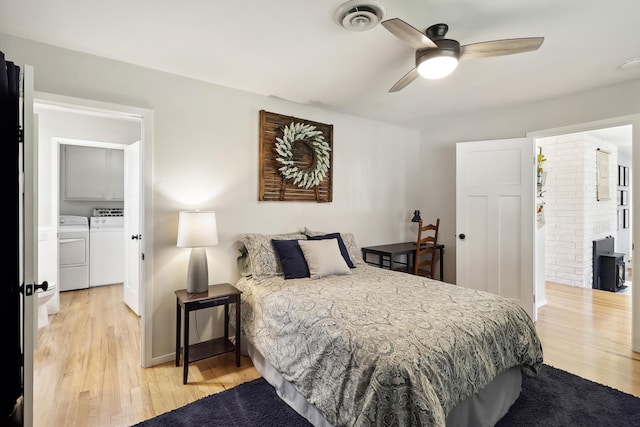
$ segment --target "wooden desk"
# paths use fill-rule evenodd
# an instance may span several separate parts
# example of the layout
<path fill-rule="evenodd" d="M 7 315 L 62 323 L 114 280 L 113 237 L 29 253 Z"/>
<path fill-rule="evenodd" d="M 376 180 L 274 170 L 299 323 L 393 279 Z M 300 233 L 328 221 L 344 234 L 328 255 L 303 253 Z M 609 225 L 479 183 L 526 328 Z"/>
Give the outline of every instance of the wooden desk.
<path fill-rule="evenodd" d="M 413 265 L 415 256 L 416 242 L 405 242 L 403 243 L 398 243 L 366 247 L 361 248 L 362 252 L 363 260 L 369 264 L 378 266 L 381 268 L 388 268 L 393 269 L 393 263 L 398 264 L 405 265 L 405 271 L 411 273 L 413 269 Z M 437 244 L 436 247 L 439 253 L 440 262 L 439 263 L 439 280 L 443 281 L 444 263 L 444 244 Z M 378 255 L 379 259 L 377 263 L 368 261 L 367 258 L 368 254 Z M 394 258 L 405 254 L 407 261 L 406 263 L 394 261 Z M 387 265 L 384 264 L 387 260 Z"/>
<path fill-rule="evenodd" d="M 240 301 L 241 291 L 227 283 L 208 286 L 208 292 L 188 294 L 185 289 L 175 291 L 177 299 L 176 314 L 176 347 L 175 364 L 179 367 L 180 358 L 181 314 L 181 309 L 184 309 L 184 327 L 183 336 L 184 344 L 182 348 L 184 365 L 183 372 L 183 384 L 187 383 L 189 363 L 231 351 L 235 351 L 236 361 L 236 366 L 240 367 Z M 189 345 L 189 312 L 220 305 L 224 305 L 224 337 Z M 229 324 L 229 303 L 235 303 L 236 322 L 235 329 L 235 345 L 230 341 L 228 332 Z"/>

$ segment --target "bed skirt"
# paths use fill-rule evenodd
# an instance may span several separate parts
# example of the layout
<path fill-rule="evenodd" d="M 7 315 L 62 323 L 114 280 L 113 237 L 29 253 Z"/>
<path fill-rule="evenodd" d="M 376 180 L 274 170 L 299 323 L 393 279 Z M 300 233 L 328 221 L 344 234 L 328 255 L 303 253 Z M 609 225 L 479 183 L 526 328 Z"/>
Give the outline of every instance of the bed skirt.
<path fill-rule="evenodd" d="M 520 367 L 513 367 L 500 374 L 480 392 L 464 400 L 451 410 L 446 419 L 446 427 L 464 427 L 468 426 L 489 427 L 493 426 L 502 418 L 517 399 L 521 391 L 522 379 Z M 316 427 L 332 427 L 318 409 L 307 401 L 260 353 L 251 344 L 247 343 L 246 348 L 256 369 L 276 390 L 281 399 Z"/>

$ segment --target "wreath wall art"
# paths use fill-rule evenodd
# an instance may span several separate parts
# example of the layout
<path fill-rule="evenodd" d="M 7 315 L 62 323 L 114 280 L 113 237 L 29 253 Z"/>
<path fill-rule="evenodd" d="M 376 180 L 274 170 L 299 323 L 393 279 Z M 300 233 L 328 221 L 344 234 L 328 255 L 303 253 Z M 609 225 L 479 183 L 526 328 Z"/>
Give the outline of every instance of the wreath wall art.
<path fill-rule="evenodd" d="M 332 140 L 333 126 L 294 117 L 267 112 L 263 110 L 260 113 L 260 142 L 259 201 L 301 201 L 332 202 L 332 165 L 333 161 Z"/>

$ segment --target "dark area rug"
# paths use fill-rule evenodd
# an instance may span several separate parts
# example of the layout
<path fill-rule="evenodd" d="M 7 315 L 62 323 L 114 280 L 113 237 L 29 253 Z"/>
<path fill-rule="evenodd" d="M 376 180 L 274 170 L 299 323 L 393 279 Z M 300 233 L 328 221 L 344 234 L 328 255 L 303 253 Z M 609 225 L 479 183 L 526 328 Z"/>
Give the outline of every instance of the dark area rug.
<path fill-rule="evenodd" d="M 543 365 L 537 378 L 523 377 L 523 386 L 520 396 L 503 419 L 495 427 L 532 426 L 614 426 L 618 427 L 631 426 L 640 426 L 640 399 L 612 388 L 599 384 L 547 365 Z M 273 388 L 264 379 L 260 378 L 219 393 L 206 397 L 185 406 L 135 425 L 139 427 L 210 426 L 275 427 L 307 427 L 311 425 L 280 399 Z"/>
<path fill-rule="evenodd" d="M 496 427 L 526 426 L 640 426 L 640 399 L 634 396 L 606 386 L 591 381 L 547 365 L 543 365 L 538 376 L 534 378 L 523 377 L 523 386 L 520 396 L 503 419 L 498 422 Z"/>
<path fill-rule="evenodd" d="M 181 426 L 198 427 L 222 426 L 247 427 L 310 427 L 310 423 L 280 399 L 273 387 L 262 378 L 258 378 L 219 393 L 205 397 L 189 404 L 135 425 L 139 427 L 177 427 Z"/>

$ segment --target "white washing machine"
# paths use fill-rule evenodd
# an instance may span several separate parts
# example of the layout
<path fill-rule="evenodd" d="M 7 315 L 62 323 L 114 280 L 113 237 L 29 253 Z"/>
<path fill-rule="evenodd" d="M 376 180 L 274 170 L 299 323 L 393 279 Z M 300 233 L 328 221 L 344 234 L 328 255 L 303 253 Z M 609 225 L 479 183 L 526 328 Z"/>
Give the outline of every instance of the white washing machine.
<path fill-rule="evenodd" d="M 125 273 L 125 262 L 124 255 L 125 251 L 124 232 L 124 216 L 92 216 L 90 222 L 90 286 L 92 287 L 120 283 L 124 283 Z"/>
<path fill-rule="evenodd" d="M 59 219 L 58 233 L 59 277 L 59 287 L 60 291 L 65 291 L 88 288 L 89 284 L 90 238 L 89 231 L 88 218 L 81 216 L 61 215 Z"/>

